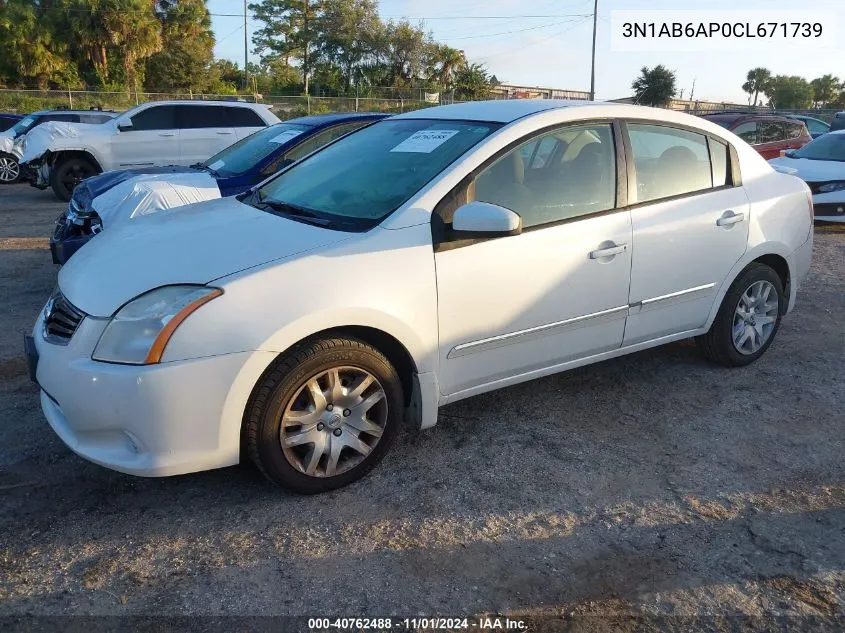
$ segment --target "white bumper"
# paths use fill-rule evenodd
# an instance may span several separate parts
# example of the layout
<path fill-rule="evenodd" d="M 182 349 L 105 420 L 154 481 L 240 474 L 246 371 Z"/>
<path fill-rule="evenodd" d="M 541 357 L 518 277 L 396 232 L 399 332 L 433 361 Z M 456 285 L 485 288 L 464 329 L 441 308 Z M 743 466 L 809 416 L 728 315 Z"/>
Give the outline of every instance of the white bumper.
<path fill-rule="evenodd" d="M 835 191 L 835 192 L 815 194 L 813 197 L 813 202 L 816 209 L 815 220 L 821 221 L 845 223 L 845 190 Z M 826 213 L 823 209 L 830 209 L 831 213 Z M 844 212 L 839 212 L 840 208 Z"/>
<path fill-rule="evenodd" d="M 33 333 L 38 354 L 37 379 L 41 389 L 41 407 L 51 427 L 73 451 L 87 460 L 118 471 L 139 476 L 167 476 L 233 465 L 239 462 L 239 429 L 245 404 L 254 382 L 253 374 L 243 381 L 244 367 L 266 366 L 274 355 L 262 352 L 246 352 L 147 366 L 118 365 L 91 360 L 91 354 L 107 320 L 85 317 L 66 346 L 47 342 L 42 334 L 43 314 L 36 323 Z"/>

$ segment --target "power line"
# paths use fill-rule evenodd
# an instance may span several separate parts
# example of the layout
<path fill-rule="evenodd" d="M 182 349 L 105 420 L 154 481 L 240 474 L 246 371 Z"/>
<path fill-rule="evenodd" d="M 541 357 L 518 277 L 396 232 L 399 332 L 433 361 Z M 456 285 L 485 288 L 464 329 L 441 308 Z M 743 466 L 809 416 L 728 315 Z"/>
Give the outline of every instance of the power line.
<path fill-rule="evenodd" d="M 522 29 L 511 30 L 502 32 L 469 36 L 463 37 L 444 37 L 450 41 L 473 39 L 498 36 L 524 32 L 553 27 L 572 22 L 573 20 L 566 20 L 558 22 L 530 27 Z"/>
<path fill-rule="evenodd" d="M 527 48 L 560 36 L 561 35 L 572 30 L 585 22 L 588 18 L 592 18 L 592 15 L 588 15 L 583 18 L 575 22 L 571 27 L 563 29 L 546 37 L 540 39 L 525 45 L 512 49 L 477 58 L 480 61 L 492 59 L 504 55 L 523 50 Z"/>

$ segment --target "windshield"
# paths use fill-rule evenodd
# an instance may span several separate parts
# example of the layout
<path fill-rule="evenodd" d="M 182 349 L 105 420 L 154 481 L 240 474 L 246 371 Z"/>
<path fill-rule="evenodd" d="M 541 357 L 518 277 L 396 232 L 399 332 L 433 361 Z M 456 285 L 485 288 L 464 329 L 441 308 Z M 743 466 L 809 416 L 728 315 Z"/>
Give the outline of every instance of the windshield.
<path fill-rule="evenodd" d="M 269 205 L 294 207 L 328 219 L 356 221 L 361 228 L 373 226 L 398 208 L 455 160 L 499 127 L 498 123 L 443 120 L 389 119 L 372 125 L 342 139 L 309 156 L 258 190 L 257 202 Z"/>
<path fill-rule="evenodd" d="M 275 151 L 282 145 L 309 130 L 310 126 L 298 124 L 282 123 L 265 128 L 233 144 L 200 164 L 223 177 L 231 177 L 243 174 L 253 167 L 260 161 Z"/>
<path fill-rule="evenodd" d="M 801 158 L 815 160 L 838 161 L 845 161 L 845 134 L 832 133 L 828 133 L 812 141 L 794 152 L 792 156 L 796 158 Z"/>
<path fill-rule="evenodd" d="M 10 130 L 13 134 L 14 138 L 18 136 L 25 133 L 32 126 L 36 119 L 32 117 L 25 117 L 16 123 Z"/>

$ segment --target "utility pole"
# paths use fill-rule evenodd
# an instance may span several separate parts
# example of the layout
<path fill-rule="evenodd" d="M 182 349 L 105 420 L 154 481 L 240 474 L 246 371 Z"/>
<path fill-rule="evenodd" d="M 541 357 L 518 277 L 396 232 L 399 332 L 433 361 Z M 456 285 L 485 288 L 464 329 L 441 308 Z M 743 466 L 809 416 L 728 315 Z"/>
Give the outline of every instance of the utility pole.
<path fill-rule="evenodd" d="M 695 85 L 697 77 L 694 77 L 689 99 L 691 103 L 693 100 Z"/>
<path fill-rule="evenodd" d="M 309 93 L 309 76 L 310 72 L 309 59 L 309 40 L 310 36 L 309 31 L 309 12 L 310 4 L 309 0 L 304 0 L 303 27 L 303 32 L 304 36 L 303 41 L 304 46 L 303 57 L 304 90 L 307 96 Z"/>
<path fill-rule="evenodd" d="M 597 24 L 597 18 L 598 0 L 594 0 L 593 26 L 592 45 L 591 79 L 590 92 L 590 100 L 595 101 L 595 68 L 596 46 Z"/>
<path fill-rule="evenodd" d="M 244 87 L 247 91 L 249 87 L 248 62 L 248 40 L 247 17 L 247 0 L 244 0 Z"/>

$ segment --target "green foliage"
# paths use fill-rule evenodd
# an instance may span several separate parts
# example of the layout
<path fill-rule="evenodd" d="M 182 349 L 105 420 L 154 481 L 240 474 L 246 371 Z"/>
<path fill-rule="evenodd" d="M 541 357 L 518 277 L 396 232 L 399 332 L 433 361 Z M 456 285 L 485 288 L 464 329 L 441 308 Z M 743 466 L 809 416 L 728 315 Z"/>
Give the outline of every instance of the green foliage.
<path fill-rule="evenodd" d="M 215 40 L 211 27 L 211 18 L 204 0 L 180 0 L 164 6 L 158 15 L 161 26 L 163 45 L 161 51 L 153 55 L 147 60 L 145 88 L 152 92 L 201 92 L 208 89 L 212 83 L 211 68 Z"/>
<path fill-rule="evenodd" d="M 771 106 L 778 109 L 797 109 L 808 108 L 812 105 L 814 96 L 813 88 L 808 81 L 799 76 L 792 76 L 778 75 L 767 81 L 764 91 L 770 102 Z"/>
<path fill-rule="evenodd" d="M 632 83 L 636 103 L 643 105 L 658 106 L 667 106 L 676 93 L 676 74 L 662 65 L 658 65 L 651 69 L 644 66 L 641 70 L 640 74 Z"/>
<path fill-rule="evenodd" d="M 770 71 L 765 68 L 759 67 L 748 71 L 745 82 L 742 87 L 743 91 L 749 94 L 749 98 L 753 97 L 753 103 L 750 105 L 757 106 L 759 95 L 765 92 L 766 87 L 772 76 Z"/>
<path fill-rule="evenodd" d="M 823 76 L 812 80 L 810 84 L 813 90 L 813 100 L 816 106 L 820 108 L 826 108 L 834 106 L 845 89 L 845 84 L 837 77 L 829 74 Z"/>

